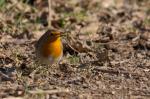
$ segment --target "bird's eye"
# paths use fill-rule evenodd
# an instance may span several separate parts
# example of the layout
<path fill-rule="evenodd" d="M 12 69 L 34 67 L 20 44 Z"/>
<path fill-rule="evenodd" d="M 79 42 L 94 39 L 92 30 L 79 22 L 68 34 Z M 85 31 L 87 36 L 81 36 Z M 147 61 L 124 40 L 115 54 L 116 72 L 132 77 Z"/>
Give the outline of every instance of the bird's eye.
<path fill-rule="evenodd" d="M 52 33 L 49 35 L 53 36 L 55 34 Z"/>

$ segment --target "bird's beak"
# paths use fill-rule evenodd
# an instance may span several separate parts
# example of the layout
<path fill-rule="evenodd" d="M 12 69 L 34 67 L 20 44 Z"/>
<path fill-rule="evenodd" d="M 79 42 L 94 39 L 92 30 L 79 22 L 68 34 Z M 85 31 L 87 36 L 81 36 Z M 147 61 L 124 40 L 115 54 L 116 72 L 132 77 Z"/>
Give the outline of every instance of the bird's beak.
<path fill-rule="evenodd" d="M 64 32 L 60 32 L 60 36 L 66 36 L 66 33 Z"/>

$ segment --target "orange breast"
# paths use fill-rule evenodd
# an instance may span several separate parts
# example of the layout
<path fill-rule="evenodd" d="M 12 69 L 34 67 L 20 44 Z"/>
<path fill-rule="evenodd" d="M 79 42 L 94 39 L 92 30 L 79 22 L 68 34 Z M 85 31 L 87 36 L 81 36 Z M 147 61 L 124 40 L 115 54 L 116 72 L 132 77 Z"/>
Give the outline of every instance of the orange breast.
<path fill-rule="evenodd" d="M 59 38 L 57 39 L 55 40 L 57 41 L 51 42 L 49 41 L 43 45 L 42 52 L 43 56 L 46 57 L 53 56 L 51 57 L 58 58 L 62 53 L 63 49 L 62 48 L 62 44 L 60 38 Z"/>

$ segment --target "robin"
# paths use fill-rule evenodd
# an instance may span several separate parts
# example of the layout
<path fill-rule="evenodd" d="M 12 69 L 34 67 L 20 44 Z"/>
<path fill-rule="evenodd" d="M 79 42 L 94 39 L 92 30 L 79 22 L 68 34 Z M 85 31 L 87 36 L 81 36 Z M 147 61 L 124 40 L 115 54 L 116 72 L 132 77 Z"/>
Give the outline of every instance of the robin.
<path fill-rule="evenodd" d="M 61 41 L 61 37 L 63 34 L 62 32 L 55 30 L 49 30 L 44 34 L 43 34 L 37 42 L 35 46 L 36 48 L 36 54 L 38 59 L 42 64 L 46 64 L 51 65 L 55 63 L 59 63 L 63 55 L 63 46 Z"/>

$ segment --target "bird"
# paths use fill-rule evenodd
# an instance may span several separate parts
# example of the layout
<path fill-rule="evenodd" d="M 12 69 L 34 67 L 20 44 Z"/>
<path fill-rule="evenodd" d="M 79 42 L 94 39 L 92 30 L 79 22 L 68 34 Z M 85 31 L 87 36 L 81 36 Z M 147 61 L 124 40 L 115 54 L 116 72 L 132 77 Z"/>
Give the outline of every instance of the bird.
<path fill-rule="evenodd" d="M 58 64 L 63 56 L 63 45 L 61 39 L 62 34 L 63 36 L 63 32 L 57 30 L 51 29 L 50 29 L 42 35 L 39 39 L 35 45 L 35 47 L 36 51 L 35 49 L 37 59 L 39 60 L 37 61 L 43 64 L 53 65 L 54 64 Z"/>

